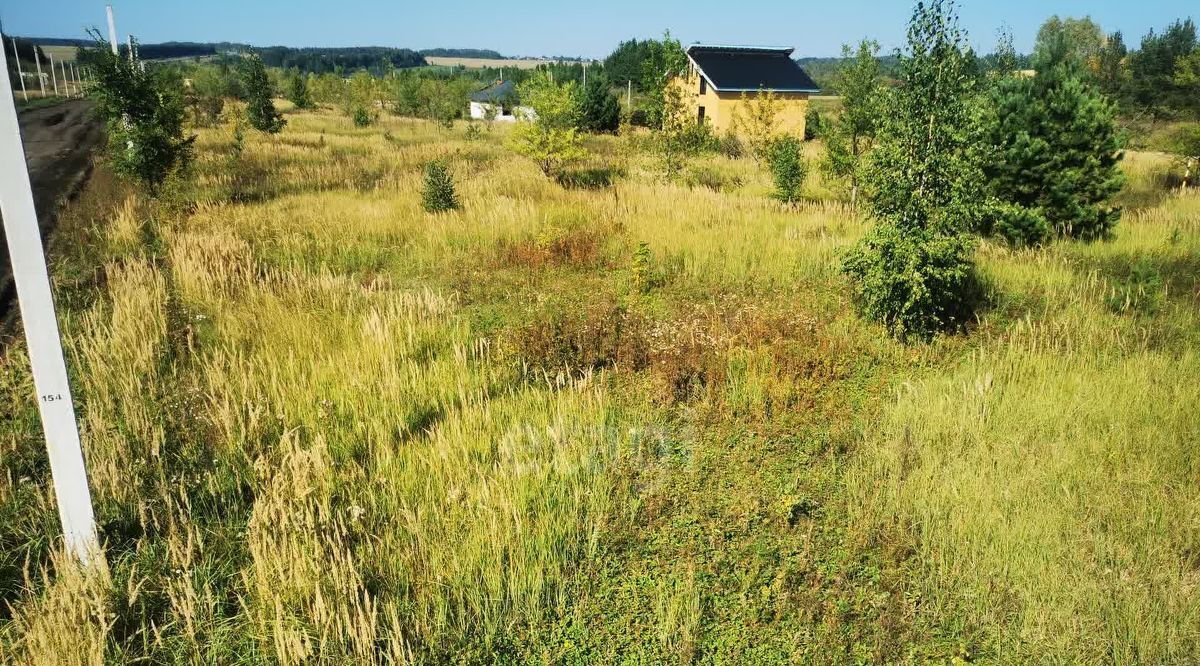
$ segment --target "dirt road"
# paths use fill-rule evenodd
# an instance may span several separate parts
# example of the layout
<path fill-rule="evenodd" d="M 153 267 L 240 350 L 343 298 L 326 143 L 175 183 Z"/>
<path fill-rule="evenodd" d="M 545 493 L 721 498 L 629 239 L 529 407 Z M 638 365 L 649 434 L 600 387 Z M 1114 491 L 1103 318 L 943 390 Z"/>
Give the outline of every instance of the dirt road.
<path fill-rule="evenodd" d="M 49 107 L 36 108 L 20 112 L 19 117 L 24 145 L 43 239 L 47 239 L 52 230 L 58 206 L 64 200 L 75 195 L 90 173 L 93 152 L 103 139 L 102 125 L 90 114 L 91 103 L 83 100 L 71 100 Z M 9 268 L 7 246 L 0 244 L 0 321 L 8 320 L 14 294 Z M 0 240 L 4 232 L 0 227 Z"/>

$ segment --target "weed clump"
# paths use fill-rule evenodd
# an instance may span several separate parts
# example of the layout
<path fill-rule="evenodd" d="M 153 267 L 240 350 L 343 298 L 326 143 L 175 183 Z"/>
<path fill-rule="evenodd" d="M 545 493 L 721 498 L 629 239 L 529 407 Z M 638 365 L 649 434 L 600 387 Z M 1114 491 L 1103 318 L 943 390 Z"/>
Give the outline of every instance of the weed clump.
<path fill-rule="evenodd" d="M 425 182 L 422 194 L 422 202 L 425 212 L 436 213 L 459 209 L 460 206 L 452 176 L 444 162 L 436 160 L 425 164 Z"/>

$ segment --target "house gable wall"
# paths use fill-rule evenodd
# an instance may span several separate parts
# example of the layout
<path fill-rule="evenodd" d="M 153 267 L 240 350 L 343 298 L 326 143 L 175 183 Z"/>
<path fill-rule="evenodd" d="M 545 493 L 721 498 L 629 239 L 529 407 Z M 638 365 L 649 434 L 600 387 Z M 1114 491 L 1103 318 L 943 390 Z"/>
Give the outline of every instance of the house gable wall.
<path fill-rule="evenodd" d="M 704 94 L 700 93 L 700 72 L 690 61 L 686 74 L 672 78 L 672 84 L 680 88 L 689 118 L 698 119 L 699 107 L 705 107 L 705 120 L 719 135 L 731 130 L 736 131 L 734 119 L 744 104 L 755 97 L 757 93 L 728 92 L 717 92 L 709 81 Z M 803 137 L 805 129 L 805 118 L 809 102 L 809 93 L 777 92 L 779 113 L 777 117 L 778 131 Z"/>

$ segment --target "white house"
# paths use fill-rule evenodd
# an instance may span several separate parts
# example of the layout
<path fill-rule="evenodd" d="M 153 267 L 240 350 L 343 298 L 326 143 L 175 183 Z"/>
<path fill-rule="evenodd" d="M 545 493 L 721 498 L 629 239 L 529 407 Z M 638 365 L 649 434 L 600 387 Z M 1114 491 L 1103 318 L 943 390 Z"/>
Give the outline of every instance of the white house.
<path fill-rule="evenodd" d="M 533 118 L 533 109 L 516 105 L 517 96 L 515 84 L 511 81 L 499 81 L 471 95 L 469 112 L 472 119 L 485 120 L 490 110 L 495 112 L 494 120 L 502 122 L 513 122 L 521 118 Z"/>

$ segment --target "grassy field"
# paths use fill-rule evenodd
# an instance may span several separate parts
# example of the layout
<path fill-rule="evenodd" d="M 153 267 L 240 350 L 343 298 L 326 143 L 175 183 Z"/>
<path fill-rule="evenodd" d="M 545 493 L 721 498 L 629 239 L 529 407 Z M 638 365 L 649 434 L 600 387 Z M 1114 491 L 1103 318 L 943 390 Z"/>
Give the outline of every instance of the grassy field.
<path fill-rule="evenodd" d="M 40 48 L 45 55 L 53 57 L 55 62 L 66 62 L 73 61 L 77 58 L 79 47 L 71 46 L 59 46 L 41 45 Z"/>
<path fill-rule="evenodd" d="M 200 130 L 196 184 L 154 203 L 132 194 L 101 166 L 84 194 L 67 208 L 52 247 L 55 281 L 108 568 L 85 575 L 52 550 L 58 528 L 23 345 L 15 340 L 0 361 L 0 600 L 0 661 L 16 663 L 815 664 L 926 662 L 1184 664 L 1200 661 L 1200 356 L 1200 198 L 1164 190 L 1165 157 L 1131 154 L 1125 216 L 1114 242 L 1017 251 L 985 242 L 979 254 L 991 301 L 969 334 L 905 347 L 853 314 L 835 257 L 866 225 L 819 177 L 810 182 L 810 201 L 793 212 L 768 200 L 769 179 L 752 161 L 710 156 L 691 165 L 688 185 L 661 183 L 634 139 L 589 138 L 594 163 L 624 174 L 611 189 L 564 189 L 506 148 L 502 128 L 468 141 L 465 132 L 392 117 L 362 130 L 331 111 L 290 113 L 282 135 L 250 134 L 239 158 L 229 128 Z M 443 157 L 457 178 L 463 210 L 434 216 L 420 210 L 421 165 Z"/>
<path fill-rule="evenodd" d="M 426 61 L 432 66 L 453 67 L 461 66 L 469 69 L 494 68 L 533 69 L 540 65 L 553 63 L 558 61 L 545 59 L 522 59 L 451 57 L 444 56 L 425 56 Z"/>

